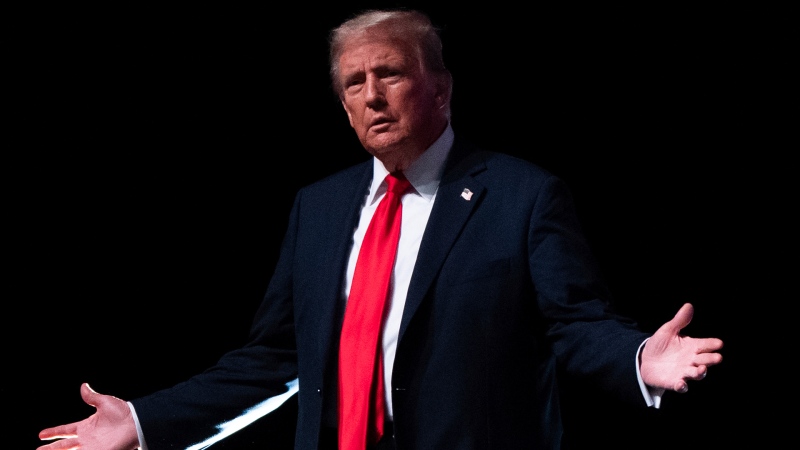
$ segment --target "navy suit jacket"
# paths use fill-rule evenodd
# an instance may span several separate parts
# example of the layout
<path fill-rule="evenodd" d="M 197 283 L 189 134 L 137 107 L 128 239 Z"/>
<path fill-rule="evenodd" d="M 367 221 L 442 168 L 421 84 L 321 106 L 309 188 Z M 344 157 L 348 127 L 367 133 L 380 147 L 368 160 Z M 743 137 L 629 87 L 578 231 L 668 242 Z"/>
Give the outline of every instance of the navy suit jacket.
<path fill-rule="evenodd" d="M 580 226 L 569 190 L 561 179 L 531 163 L 505 154 L 478 149 L 456 135 L 422 241 L 405 304 L 392 376 L 392 393 L 396 442 L 401 450 L 559 449 L 562 433 L 556 373 L 582 380 L 635 405 L 646 406 L 636 380 L 634 355 L 647 334 L 611 310 L 608 294 Z M 295 449 L 317 450 L 320 432 L 334 409 L 337 342 L 343 309 L 343 280 L 352 238 L 372 175 L 372 161 L 366 161 L 306 187 L 297 192 L 275 272 L 253 323 L 248 345 L 225 354 L 214 367 L 176 386 L 133 401 L 150 450 L 186 448 L 219 431 L 214 426 L 238 416 L 257 403 L 286 391 L 286 382 L 299 378 L 298 409 Z M 474 193 L 468 201 L 460 195 L 465 188 Z"/>

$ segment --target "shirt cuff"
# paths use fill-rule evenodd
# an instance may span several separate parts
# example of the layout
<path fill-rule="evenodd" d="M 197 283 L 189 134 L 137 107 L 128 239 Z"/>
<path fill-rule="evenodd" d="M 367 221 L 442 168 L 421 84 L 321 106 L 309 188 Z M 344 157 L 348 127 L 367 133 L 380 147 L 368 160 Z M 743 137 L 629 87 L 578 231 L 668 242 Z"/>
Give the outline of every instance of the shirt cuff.
<path fill-rule="evenodd" d="M 638 382 L 645 401 L 648 407 L 660 408 L 661 399 L 665 391 L 663 388 L 653 388 L 645 384 L 642 378 L 640 369 L 641 353 L 645 344 L 649 338 L 642 342 L 637 350 L 635 362 L 636 372 Z"/>
<path fill-rule="evenodd" d="M 131 402 L 127 402 L 136 426 L 136 429 L 139 442 L 139 450 L 148 450 L 143 434 L 135 409 Z"/>

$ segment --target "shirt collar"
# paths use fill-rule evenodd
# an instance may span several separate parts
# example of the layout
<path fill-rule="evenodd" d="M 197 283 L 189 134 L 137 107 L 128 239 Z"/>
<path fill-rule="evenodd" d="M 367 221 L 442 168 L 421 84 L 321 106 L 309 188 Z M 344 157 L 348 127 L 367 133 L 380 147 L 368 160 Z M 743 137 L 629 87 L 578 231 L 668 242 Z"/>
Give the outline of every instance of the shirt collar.
<path fill-rule="evenodd" d="M 442 134 L 426 151 L 403 172 L 413 187 L 417 194 L 429 201 L 434 197 L 441 179 L 443 167 L 453 143 L 454 135 L 451 125 L 449 123 Z M 372 203 L 386 191 L 385 177 L 389 172 L 379 160 L 373 157 L 373 176 L 368 203 Z"/>

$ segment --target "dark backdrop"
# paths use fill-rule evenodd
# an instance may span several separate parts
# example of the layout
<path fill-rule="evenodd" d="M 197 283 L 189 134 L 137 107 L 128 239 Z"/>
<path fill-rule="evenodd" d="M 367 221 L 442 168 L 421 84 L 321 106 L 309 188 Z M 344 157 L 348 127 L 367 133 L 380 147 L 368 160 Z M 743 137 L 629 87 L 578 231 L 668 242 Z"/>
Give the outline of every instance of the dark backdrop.
<path fill-rule="evenodd" d="M 16 412 L 11 438 L 21 438 L 20 448 L 35 449 L 39 429 L 85 418 L 93 410 L 80 401 L 79 384 L 88 381 L 96 390 L 128 399 L 167 387 L 211 365 L 221 354 L 245 342 L 249 324 L 269 280 L 295 189 L 365 157 L 328 85 L 326 31 L 362 7 L 388 4 L 347 2 L 336 6 L 227 7 L 29 7 L 7 17 L 12 24 L 9 72 L 14 75 L 7 162 L 10 266 L 4 330 L 9 357 L 1 390 Z M 723 337 L 725 362 L 683 396 L 668 393 L 660 410 L 634 413 L 582 386 L 567 386 L 567 435 L 577 448 L 724 448 L 746 438 L 768 439 L 752 425 L 769 414 L 761 407 L 750 371 L 755 361 L 746 354 L 759 300 L 769 300 L 771 282 L 753 269 L 772 265 L 749 218 L 767 215 L 770 233 L 780 234 L 785 180 L 769 131 L 782 129 L 789 121 L 771 111 L 788 69 L 783 51 L 794 34 L 781 12 L 745 9 L 592 6 L 511 8 L 493 7 L 425 8 L 443 30 L 446 61 L 454 75 L 453 124 L 457 133 L 491 149 L 504 150 L 544 166 L 565 179 L 573 189 L 579 213 L 620 309 L 652 332 L 688 301 L 697 307 L 688 335 Z M 291 403 L 228 441 L 224 448 L 286 447 L 291 437 L 295 404 Z M 775 267 L 770 275 L 776 279 L 789 272 Z"/>

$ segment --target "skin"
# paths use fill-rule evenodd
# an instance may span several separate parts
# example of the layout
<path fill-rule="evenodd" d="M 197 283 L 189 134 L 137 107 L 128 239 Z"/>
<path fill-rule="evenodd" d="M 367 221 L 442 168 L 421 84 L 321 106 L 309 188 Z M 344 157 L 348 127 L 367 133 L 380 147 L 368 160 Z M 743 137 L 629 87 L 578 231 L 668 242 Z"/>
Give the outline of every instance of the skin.
<path fill-rule="evenodd" d="M 685 303 L 671 320 L 660 327 L 648 341 L 642 351 L 640 371 L 644 383 L 651 387 L 683 393 L 688 391 L 688 380 L 702 380 L 706 376 L 709 367 L 718 364 L 722 361 L 722 355 L 718 352 L 723 346 L 723 341 L 717 338 L 692 338 L 681 334 L 682 329 L 689 325 L 693 317 L 694 309 L 691 304 Z"/>
<path fill-rule="evenodd" d="M 449 79 L 442 75 L 438 76 L 426 70 L 413 48 L 404 43 L 389 38 L 375 31 L 364 33 L 347 43 L 339 60 L 342 90 L 340 97 L 351 126 L 366 150 L 381 161 L 390 172 L 404 170 L 426 150 L 443 133 L 448 121 L 446 111 L 449 101 Z"/>
<path fill-rule="evenodd" d="M 440 136 L 448 122 L 446 111 L 449 107 L 449 76 L 432 74 L 424 68 L 414 49 L 401 42 L 392 40 L 378 32 L 370 32 L 355 38 L 346 45 L 339 62 L 343 89 L 340 98 L 351 125 L 366 150 L 380 160 L 389 171 L 404 170 Z M 720 363 L 723 357 L 718 353 L 724 342 L 715 338 L 694 338 L 682 335 L 681 331 L 691 322 L 694 310 L 689 303 L 683 305 L 673 318 L 660 327 L 648 341 L 641 355 L 641 374 L 644 382 L 652 388 L 684 393 L 688 391 L 688 381 L 704 379 L 709 367 Z M 84 420 L 41 430 L 40 440 L 56 440 L 36 450 L 134 450 L 139 445 L 134 421 L 126 402 L 116 397 L 97 393 L 84 383 L 80 389 L 84 402 L 96 408 L 96 412 Z"/>
<path fill-rule="evenodd" d="M 81 397 L 85 403 L 96 408 L 96 412 L 87 418 L 81 421 L 45 429 L 39 433 L 39 438 L 43 440 L 60 439 L 48 444 L 38 447 L 37 450 L 133 450 L 139 447 L 138 437 L 134 420 L 130 409 L 125 401 L 113 396 L 100 394 L 91 389 L 87 383 L 82 383 L 80 390 Z"/>

